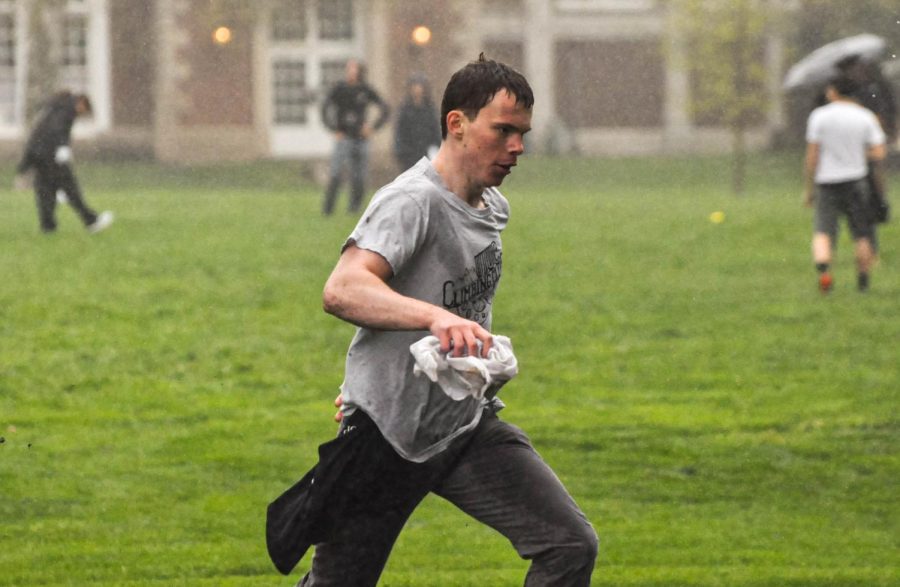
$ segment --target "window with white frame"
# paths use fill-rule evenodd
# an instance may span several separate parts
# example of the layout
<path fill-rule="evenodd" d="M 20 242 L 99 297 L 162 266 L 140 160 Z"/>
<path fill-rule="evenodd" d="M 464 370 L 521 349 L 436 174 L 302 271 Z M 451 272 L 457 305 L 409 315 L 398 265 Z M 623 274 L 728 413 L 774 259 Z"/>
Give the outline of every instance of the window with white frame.
<path fill-rule="evenodd" d="M 259 28 L 265 35 L 268 66 L 262 80 L 269 93 L 265 114 L 270 122 L 270 147 L 272 154 L 279 156 L 321 156 L 331 150 L 332 133 L 324 125 L 319 112 L 322 100 L 333 85 L 344 79 L 346 62 L 351 58 L 362 56 L 365 15 L 367 11 L 367 0 L 270 0 L 267 19 Z"/>
<path fill-rule="evenodd" d="M 274 119 L 277 124 L 305 124 L 307 120 L 307 107 L 309 100 L 306 82 L 306 61 L 291 59 L 280 59 L 273 62 Z"/>
<path fill-rule="evenodd" d="M 2 0 L 0 4 L 0 126 L 13 126 L 17 123 L 19 108 L 18 100 L 19 90 L 19 60 L 18 55 L 19 49 L 16 4 L 15 0 Z"/>
<path fill-rule="evenodd" d="M 66 0 L 57 30 L 59 65 L 59 84 L 74 92 L 86 93 L 92 101 L 94 114 L 92 118 L 79 124 L 81 131 L 76 126 L 76 131 L 89 134 L 110 126 L 110 82 L 109 71 L 110 61 L 108 4 L 113 0 Z"/>
<path fill-rule="evenodd" d="M 316 93 L 311 90 L 307 83 L 307 62 L 302 59 L 281 58 L 273 61 L 274 119 L 275 124 L 307 124 L 309 116 L 308 106 L 314 102 Z M 319 96 L 344 78 L 347 59 L 323 60 L 320 64 Z"/>
<path fill-rule="evenodd" d="M 318 12 L 319 38 L 326 40 L 348 40 L 354 38 L 354 29 L 353 0 L 318 0 Z"/>
<path fill-rule="evenodd" d="M 347 59 L 328 59 L 321 62 L 320 71 L 320 82 L 319 87 L 326 91 L 345 78 Z"/>
<path fill-rule="evenodd" d="M 88 49 L 88 18 L 83 6 L 77 6 L 73 11 L 71 7 L 64 16 L 61 34 L 61 52 L 60 75 L 62 85 L 74 92 L 89 93 L 90 87 Z"/>
<path fill-rule="evenodd" d="M 274 48 L 271 64 L 271 77 L 273 101 L 273 123 L 278 124 L 307 124 L 311 118 L 309 110 L 334 84 L 343 79 L 346 62 L 357 46 L 357 16 L 354 0 L 276 0 L 272 6 L 268 27 L 269 38 Z"/>
<path fill-rule="evenodd" d="M 306 0 L 280 0 L 273 7 L 271 22 L 271 39 L 277 42 L 282 41 L 302 41 L 307 38 L 308 29 Z"/>
<path fill-rule="evenodd" d="M 19 137 L 29 129 L 26 117 L 27 87 L 29 75 L 29 52 L 40 51 L 54 59 L 56 77 L 52 81 L 52 86 L 88 94 L 93 104 L 94 117 L 76 125 L 75 134 L 90 135 L 110 124 L 108 0 L 68 0 L 49 14 L 39 13 L 31 0 L 0 0 L 0 137 Z M 46 25 L 52 48 L 31 46 L 32 26 L 39 17 Z M 41 102 L 47 97 L 34 98 Z"/>

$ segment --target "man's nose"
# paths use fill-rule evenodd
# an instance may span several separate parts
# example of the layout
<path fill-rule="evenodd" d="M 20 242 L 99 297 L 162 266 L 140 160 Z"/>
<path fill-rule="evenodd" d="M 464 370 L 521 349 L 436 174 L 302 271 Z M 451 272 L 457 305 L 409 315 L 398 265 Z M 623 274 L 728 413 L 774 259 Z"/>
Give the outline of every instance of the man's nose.
<path fill-rule="evenodd" d="M 524 153 L 525 149 L 524 140 L 521 135 L 515 135 L 510 138 L 508 145 L 509 152 L 514 155 L 518 156 Z"/>

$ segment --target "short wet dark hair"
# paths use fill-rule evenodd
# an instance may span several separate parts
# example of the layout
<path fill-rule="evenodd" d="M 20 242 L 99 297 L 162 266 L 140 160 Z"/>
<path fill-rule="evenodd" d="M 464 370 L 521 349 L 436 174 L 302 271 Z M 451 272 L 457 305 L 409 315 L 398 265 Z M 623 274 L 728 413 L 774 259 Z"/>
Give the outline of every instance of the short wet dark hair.
<path fill-rule="evenodd" d="M 75 99 L 76 103 L 80 103 L 83 105 L 84 113 L 89 115 L 93 114 L 93 106 L 91 101 L 88 95 L 84 94 L 76 94 Z"/>
<path fill-rule="evenodd" d="M 854 97 L 859 90 L 860 86 L 858 82 L 852 78 L 844 74 L 842 74 L 832 78 L 828 85 L 834 89 L 839 95 L 846 97 Z"/>
<path fill-rule="evenodd" d="M 71 107 L 76 108 L 80 102 L 83 105 L 84 113 L 89 114 L 93 114 L 93 106 L 88 95 L 83 93 L 74 93 L 70 90 L 66 89 L 62 89 L 53 94 L 44 105 L 51 107 Z"/>
<path fill-rule="evenodd" d="M 488 104 L 499 91 L 505 90 L 515 97 L 517 103 L 528 109 L 532 108 L 534 101 L 533 91 L 523 75 L 508 65 L 488 59 L 481 53 L 477 61 L 472 61 L 452 75 L 445 90 L 441 105 L 441 122 L 442 138 L 446 138 L 448 130 L 446 121 L 448 113 L 453 110 L 462 110 L 469 119 L 474 119 L 482 108 Z"/>
<path fill-rule="evenodd" d="M 853 54 L 843 58 L 836 63 L 836 67 L 842 72 L 858 64 L 862 61 L 860 54 Z"/>

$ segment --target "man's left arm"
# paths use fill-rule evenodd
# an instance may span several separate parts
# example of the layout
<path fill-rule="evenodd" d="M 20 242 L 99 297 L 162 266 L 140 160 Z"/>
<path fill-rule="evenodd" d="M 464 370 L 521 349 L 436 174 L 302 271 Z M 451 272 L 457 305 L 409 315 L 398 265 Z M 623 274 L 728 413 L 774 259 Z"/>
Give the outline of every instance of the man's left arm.
<path fill-rule="evenodd" d="M 369 100 L 378 110 L 378 115 L 374 122 L 371 125 L 372 132 L 381 128 L 386 123 L 390 115 L 390 108 L 375 90 L 369 87 Z"/>
<path fill-rule="evenodd" d="M 339 131 L 337 121 L 337 108 L 336 99 L 337 87 L 333 87 L 327 94 L 320 106 L 320 117 L 323 124 L 326 128 L 334 133 L 338 133 Z"/>

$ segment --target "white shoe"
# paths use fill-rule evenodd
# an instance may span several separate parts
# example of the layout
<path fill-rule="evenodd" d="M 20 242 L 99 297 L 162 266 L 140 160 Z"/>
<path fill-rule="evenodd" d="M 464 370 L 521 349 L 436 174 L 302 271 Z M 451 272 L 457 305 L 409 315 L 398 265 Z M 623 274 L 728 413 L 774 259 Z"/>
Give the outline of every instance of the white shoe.
<path fill-rule="evenodd" d="M 102 231 L 107 228 L 113 223 L 114 217 L 113 213 L 109 211 L 103 211 L 97 218 L 94 223 L 87 226 L 87 229 L 90 233 L 95 234 Z"/>
<path fill-rule="evenodd" d="M 61 190 L 57 190 L 56 195 L 56 199 L 59 204 L 67 204 L 69 200 L 65 191 L 60 189 Z"/>

